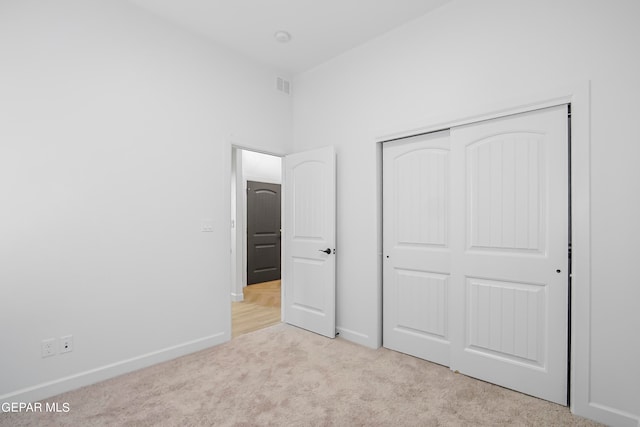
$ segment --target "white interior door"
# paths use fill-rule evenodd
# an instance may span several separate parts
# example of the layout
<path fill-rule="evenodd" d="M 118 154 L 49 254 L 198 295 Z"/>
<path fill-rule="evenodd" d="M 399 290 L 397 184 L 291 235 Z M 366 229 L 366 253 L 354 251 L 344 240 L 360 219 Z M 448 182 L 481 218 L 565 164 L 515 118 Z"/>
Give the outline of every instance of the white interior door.
<path fill-rule="evenodd" d="M 566 106 L 559 106 L 451 129 L 453 174 L 458 178 L 452 182 L 454 235 L 453 242 L 454 289 L 452 297 L 458 302 L 452 311 L 452 368 L 462 373 L 561 404 L 567 404 L 568 311 L 568 250 L 569 236 L 568 123 Z"/>
<path fill-rule="evenodd" d="M 568 130 L 566 105 L 452 128 L 449 134 L 420 137 L 404 145 L 397 143 L 384 148 L 384 342 L 386 346 L 446 365 L 464 374 L 562 404 L 567 402 L 569 208 L 568 203 Z M 389 158 L 394 158 L 395 165 L 388 166 Z"/>
<path fill-rule="evenodd" d="M 284 322 L 291 324 L 331 338 L 335 338 L 335 284 L 336 164 L 334 147 L 326 147 L 320 149 L 288 155 L 284 161 L 284 237 L 284 270 L 283 274 L 284 308 Z"/>
<path fill-rule="evenodd" d="M 449 297 L 451 265 L 449 188 L 450 172 L 450 153 L 449 132 L 445 131 L 384 144 L 383 153 L 383 190 L 384 246 L 383 281 L 383 334 L 385 347 L 448 366 L 450 362 L 449 311 Z"/>

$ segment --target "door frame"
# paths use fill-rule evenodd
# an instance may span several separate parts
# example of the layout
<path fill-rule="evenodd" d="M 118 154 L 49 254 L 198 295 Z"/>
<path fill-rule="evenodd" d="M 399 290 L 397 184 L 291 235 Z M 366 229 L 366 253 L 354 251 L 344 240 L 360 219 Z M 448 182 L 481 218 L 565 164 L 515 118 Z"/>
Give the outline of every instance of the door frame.
<path fill-rule="evenodd" d="M 571 308 L 569 321 L 570 329 L 569 386 L 570 408 L 572 412 L 594 419 L 607 419 L 621 423 L 628 422 L 628 418 L 613 408 L 590 403 L 590 357 L 591 333 L 590 316 L 591 280 L 590 261 L 591 257 L 590 208 L 590 137 L 591 81 L 569 82 L 543 92 L 523 93 L 512 98 L 469 109 L 462 105 L 459 112 L 442 116 L 434 116 L 418 123 L 399 123 L 374 133 L 377 153 L 377 184 L 378 204 L 377 208 L 378 256 L 378 344 L 382 344 L 382 287 L 383 283 L 382 266 L 382 143 L 477 122 L 564 104 L 571 104 L 570 157 L 570 191 L 572 251 L 571 263 L 572 267 L 571 287 L 569 299 Z"/>
<path fill-rule="evenodd" d="M 231 301 L 242 301 L 242 291 L 247 284 L 247 268 L 246 203 L 246 193 L 244 189 L 243 174 L 237 175 L 238 169 L 242 170 L 242 162 L 238 154 L 241 150 L 264 154 L 280 158 L 284 166 L 284 154 L 244 145 L 240 145 L 229 139 L 231 170 L 229 177 L 229 188 L 231 188 L 230 213 L 230 230 L 231 272 L 230 295 Z M 281 227 L 284 228 L 284 212 L 281 205 Z M 284 281 L 281 281 L 281 301 L 284 294 Z M 284 177 L 281 183 L 281 192 L 284 191 Z M 281 244 L 281 260 L 283 248 Z M 282 313 L 280 319 L 284 319 Z"/>

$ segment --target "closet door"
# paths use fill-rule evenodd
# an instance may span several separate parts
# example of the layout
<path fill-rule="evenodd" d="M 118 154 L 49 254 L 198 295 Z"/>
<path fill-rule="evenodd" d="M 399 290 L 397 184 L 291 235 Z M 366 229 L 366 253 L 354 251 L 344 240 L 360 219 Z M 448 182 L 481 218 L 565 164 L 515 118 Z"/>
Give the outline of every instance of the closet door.
<path fill-rule="evenodd" d="M 383 274 L 384 285 L 383 296 L 383 334 L 385 347 L 448 366 L 450 361 L 449 312 L 449 300 L 451 253 L 449 224 L 450 210 L 449 206 L 450 152 L 448 132 L 440 132 L 385 144 L 383 150 L 383 183 L 384 251 Z"/>
<path fill-rule="evenodd" d="M 567 404 L 568 303 L 569 183 L 568 131 L 567 106 L 560 106 L 459 127 L 451 130 L 453 175 L 452 188 L 453 255 L 452 262 L 452 297 L 455 302 L 451 310 L 452 349 L 451 368 L 464 374 L 561 404 Z"/>
<path fill-rule="evenodd" d="M 567 403 L 569 191 L 568 123 L 566 105 L 456 127 L 449 131 L 410 138 L 383 146 L 383 342 L 386 347 L 445 365 L 464 374 L 561 404 Z"/>

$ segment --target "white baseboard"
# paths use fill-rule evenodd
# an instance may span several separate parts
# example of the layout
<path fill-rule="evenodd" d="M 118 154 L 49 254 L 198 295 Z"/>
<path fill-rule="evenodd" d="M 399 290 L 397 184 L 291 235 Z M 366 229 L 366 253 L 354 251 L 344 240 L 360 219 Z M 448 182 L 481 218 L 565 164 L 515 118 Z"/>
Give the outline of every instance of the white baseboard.
<path fill-rule="evenodd" d="M 244 297 L 242 292 L 238 294 L 239 293 L 233 293 L 232 291 L 231 296 L 232 303 L 233 302 L 239 302 L 244 300 Z"/>
<path fill-rule="evenodd" d="M 614 408 L 596 403 L 592 402 L 586 405 L 580 405 L 578 404 L 572 407 L 572 412 L 577 415 L 611 426 L 628 427 L 640 427 L 640 416 L 626 412 L 618 410 Z"/>
<path fill-rule="evenodd" d="M 93 384 L 127 373 L 144 368 L 182 356 L 224 343 L 230 339 L 228 332 L 221 332 L 213 335 L 178 345 L 153 352 L 62 378 L 8 393 L 0 396 L 0 403 L 11 402 L 33 402 L 44 399 L 82 387 Z"/>
<path fill-rule="evenodd" d="M 339 337 L 343 338 L 347 340 L 355 343 L 361 345 L 374 349 L 379 347 L 372 340 L 370 336 L 351 330 L 340 327 L 335 328 L 339 333 Z"/>

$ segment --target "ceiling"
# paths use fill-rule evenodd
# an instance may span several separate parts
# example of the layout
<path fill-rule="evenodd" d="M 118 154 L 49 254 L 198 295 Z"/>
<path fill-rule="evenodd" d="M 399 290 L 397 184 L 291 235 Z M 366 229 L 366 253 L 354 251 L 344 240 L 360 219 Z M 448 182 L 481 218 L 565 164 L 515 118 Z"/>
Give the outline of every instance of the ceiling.
<path fill-rule="evenodd" d="M 218 44 L 286 73 L 295 74 L 312 68 L 348 50 L 435 9 L 450 0 L 129 0 L 134 3 L 172 22 L 205 36 Z M 279 30 L 285 30 L 293 36 L 289 43 L 280 43 L 275 40 L 274 33 Z"/>

